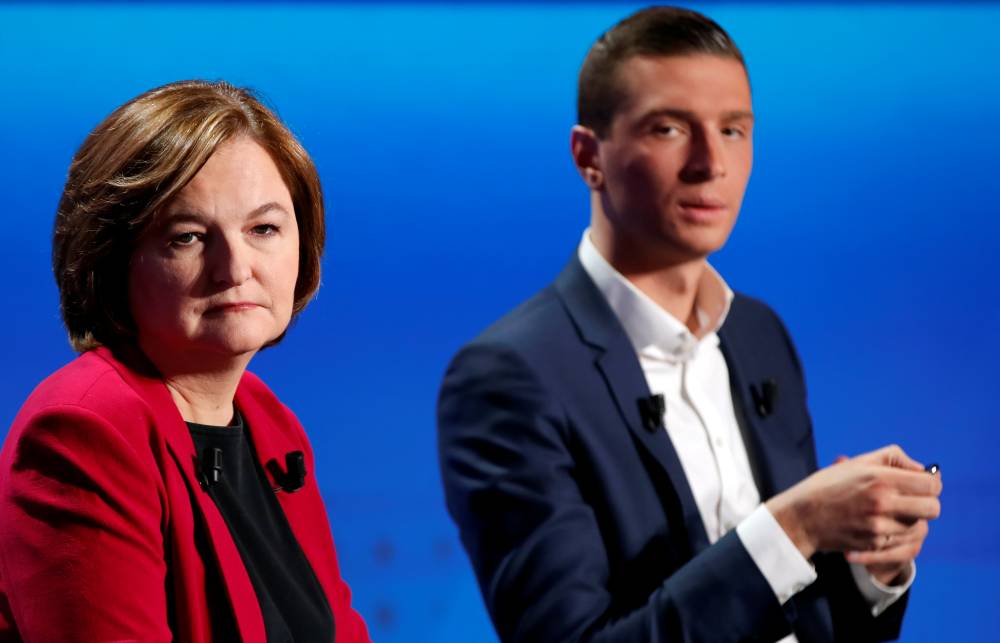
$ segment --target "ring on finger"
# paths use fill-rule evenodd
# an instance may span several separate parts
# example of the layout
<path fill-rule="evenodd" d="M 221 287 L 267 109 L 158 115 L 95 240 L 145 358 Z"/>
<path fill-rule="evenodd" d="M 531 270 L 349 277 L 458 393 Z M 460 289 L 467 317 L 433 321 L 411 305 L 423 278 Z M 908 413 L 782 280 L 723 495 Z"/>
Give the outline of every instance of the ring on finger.
<path fill-rule="evenodd" d="M 882 549 L 886 549 L 890 548 L 892 540 L 892 535 L 890 534 L 886 534 Z"/>

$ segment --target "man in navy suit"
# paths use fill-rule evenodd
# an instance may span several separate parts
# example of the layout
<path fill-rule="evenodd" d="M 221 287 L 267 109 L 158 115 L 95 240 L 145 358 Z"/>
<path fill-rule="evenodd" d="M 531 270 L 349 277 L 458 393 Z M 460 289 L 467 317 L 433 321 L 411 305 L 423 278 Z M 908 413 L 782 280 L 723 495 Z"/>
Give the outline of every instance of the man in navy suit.
<path fill-rule="evenodd" d="M 894 445 L 818 470 L 801 366 L 784 325 L 765 304 L 732 292 L 706 259 L 726 242 L 736 218 L 751 169 L 753 116 L 750 88 L 741 52 L 719 25 L 692 11 L 660 7 L 643 10 L 615 25 L 593 45 L 580 71 L 577 124 L 570 135 L 573 159 L 591 194 L 591 221 L 574 257 L 554 283 L 501 319 L 458 353 L 444 378 L 439 407 L 439 446 L 446 496 L 500 639 L 512 642 L 864 641 L 897 638 L 916 556 L 939 509 L 940 480 Z"/>

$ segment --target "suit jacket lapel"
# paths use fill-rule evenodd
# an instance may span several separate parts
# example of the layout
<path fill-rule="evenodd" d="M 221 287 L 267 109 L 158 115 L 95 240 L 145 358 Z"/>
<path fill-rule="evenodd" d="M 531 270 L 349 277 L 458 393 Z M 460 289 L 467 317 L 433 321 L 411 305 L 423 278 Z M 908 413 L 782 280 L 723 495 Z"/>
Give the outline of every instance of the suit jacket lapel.
<path fill-rule="evenodd" d="M 256 595 L 244 564 L 226 523 L 211 497 L 202 487 L 198 471 L 198 459 L 189 430 L 162 380 L 140 358 L 130 359 L 128 366 L 118 360 L 106 348 L 99 348 L 98 353 L 116 368 L 123 378 L 149 405 L 155 423 L 183 476 L 195 505 L 195 512 L 201 514 L 208 532 L 211 546 L 224 582 L 242 640 L 247 641 L 262 641 L 266 637 L 263 618 Z"/>
<path fill-rule="evenodd" d="M 752 397 L 750 385 L 745 378 L 741 364 L 732 345 L 732 340 L 724 325 L 719 331 L 720 345 L 729 372 L 731 393 L 735 416 L 746 448 L 753 475 L 762 501 L 774 495 L 773 467 L 771 465 L 773 461 L 761 439 L 762 434 L 758 416 L 750 401 Z"/>
<path fill-rule="evenodd" d="M 707 534 L 680 461 L 665 430 L 648 431 L 644 428 L 639 409 L 639 399 L 650 397 L 650 392 L 634 349 L 618 319 L 575 256 L 556 280 L 555 286 L 584 343 L 588 344 L 595 352 L 595 366 L 603 378 L 634 441 L 648 452 L 668 476 L 681 505 L 684 521 L 692 551 L 696 553 L 709 546 Z"/>
<path fill-rule="evenodd" d="M 747 350 L 758 338 L 748 335 L 752 330 L 739 323 L 739 297 L 734 301 L 729 318 L 719 331 L 720 343 L 730 374 L 734 408 L 742 424 L 745 443 L 754 466 L 754 472 L 762 501 L 798 482 L 801 478 L 801 470 L 796 467 L 790 467 L 788 459 L 788 431 L 781 424 L 780 413 L 772 412 L 763 418 L 757 411 L 753 403 L 752 387 L 760 387 L 764 380 L 778 375 L 778 367 L 766 359 L 761 359 L 759 355 L 747 356 Z M 783 403 L 780 392 L 776 400 L 779 407 Z"/>

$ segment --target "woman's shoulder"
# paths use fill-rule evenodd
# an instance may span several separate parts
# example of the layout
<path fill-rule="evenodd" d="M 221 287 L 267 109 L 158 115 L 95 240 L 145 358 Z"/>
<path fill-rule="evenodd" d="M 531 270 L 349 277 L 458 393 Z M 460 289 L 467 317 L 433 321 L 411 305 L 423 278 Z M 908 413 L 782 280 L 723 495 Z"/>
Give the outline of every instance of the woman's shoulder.
<path fill-rule="evenodd" d="M 30 423 L 36 417 L 59 415 L 84 416 L 119 427 L 141 427 L 149 423 L 135 420 L 150 418 L 150 407 L 142 392 L 129 377 L 129 369 L 115 359 L 107 349 L 98 349 L 85 352 L 53 373 L 38 385 L 23 404 L 12 425 L 12 433 L 20 426 Z"/>
<path fill-rule="evenodd" d="M 250 371 L 246 371 L 243 375 L 236 393 L 236 405 L 244 415 L 249 425 L 255 429 L 255 441 L 264 440 L 276 448 L 280 445 L 299 445 L 296 449 L 308 443 L 305 432 L 298 418 L 290 408 L 280 401 L 278 397 L 262 379 Z M 265 449 L 269 445 L 261 443 L 257 446 Z"/>
<path fill-rule="evenodd" d="M 298 421 L 293 412 L 286 406 L 260 377 L 248 370 L 244 372 L 239 384 L 236 394 L 236 404 L 244 413 L 257 414 L 263 414 L 280 424 L 287 424 L 290 420 L 293 424 L 298 425 Z"/>
<path fill-rule="evenodd" d="M 36 406 L 66 405 L 99 408 L 103 403 L 112 402 L 119 404 L 126 402 L 131 398 L 137 399 L 141 396 L 126 382 L 123 371 L 126 367 L 112 357 L 109 351 L 102 349 L 86 351 L 51 374 L 38 385 L 26 401 L 25 406 Z"/>
<path fill-rule="evenodd" d="M 158 431 L 153 406 L 130 379 L 129 371 L 107 353 L 98 350 L 86 352 L 55 372 L 38 385 L 22 406 L 10 428 L 0 452 L 0 496 L 11 491 L 15 472 L 29 472 L 30 476 L 51 475 L 57 480 L 94 480 L 95 471 L 110 471 L 105 463 L 119 462 L 126 466 L 111 468 L 127 477 L 134 474 L 128 485 L 135 488 L 144 487 L 155 491 L 155 471 L 164 451 L 157 447 L 164 442 L 154 436 Z M 67 475 L 75 470 L 76 477 Z"/>

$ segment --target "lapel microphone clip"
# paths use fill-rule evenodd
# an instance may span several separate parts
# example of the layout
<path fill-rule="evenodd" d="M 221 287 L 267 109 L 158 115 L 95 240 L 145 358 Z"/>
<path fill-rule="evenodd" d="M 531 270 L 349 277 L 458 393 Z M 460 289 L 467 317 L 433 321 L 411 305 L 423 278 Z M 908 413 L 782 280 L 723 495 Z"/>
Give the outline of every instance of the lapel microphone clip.
<path fill-rule="evenodd" d="M 647 397 L 639 398 L 637 401 L 643 426 L 648 431 L 653 433 L 660 429 L 664 428 L 663 418 L 666 410 L 665 398 L 663 394 L 654 394 Z"/>
<path fill-rule="evenodd" d="M 750 390 L 756 412 L 761 418 L 765 418 L 773 414 L 777 399 L 778 393 L 778 389 L 777 382 L 772 378 L 767 378 L 761 382 L 759 386 L 755 385 L 751 385 Z"/>
<path fill-rule="evenodd" d="M 306 474 L 304 455 L 302 451 L 295 451 L 285 454 L 285 470 L 282 470 L 276 459 L 271 459 L 266 466 L 276 485 L 272 488 L 276 492 L 280 490 L 290 493 L 298 490 L 304 487 Z"/>
<path fill-rule="evenodd" d="M 196 472 L 202 487 L 207 490 L 207 488 L 218 484 L 221 480 L 223 470 L 222 455 L 222 449 L 215 447 L 211 447 L 203 450 L 201 459 L 195 457 Z"/>

